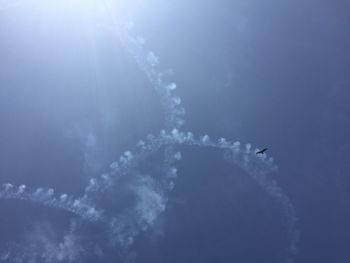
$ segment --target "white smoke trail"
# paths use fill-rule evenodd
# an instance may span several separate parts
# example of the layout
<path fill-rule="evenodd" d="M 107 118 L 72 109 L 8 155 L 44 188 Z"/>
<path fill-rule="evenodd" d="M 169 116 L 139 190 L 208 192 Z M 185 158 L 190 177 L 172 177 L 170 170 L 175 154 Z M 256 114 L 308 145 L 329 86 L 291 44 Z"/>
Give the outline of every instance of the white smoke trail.
<path fill-rule="evenodd" d="M 165 116 L 165 129 L 156 136 L 149 135 L 144 141 L 140 141 L 134 151 L 127 151 L 116 161 L 111 164 L 109 172 L 99 177 L 91 179 L 85 190 L 83 197 L 76 199 L 64 194 L 55 198 L 53 189 L 45 189 L 39 188 L 32 192 L 27 191 L 24 184 L 15 189 L 11 184 L 6 184 L 0 192 L 0 198 L 22 200 L 65 210 L 79 216 L 84 220 L 105 224 L 109 228 L 111 243 L 120 247 L 128 249 L 132 244 L 141 231 L 145 231 L 151 227 L 166 209 L 168 196 L 175 185 L 175 180 L 178 172 L 174 162 L 181 161 L 181 153 L 175 149 L 180 145 L 215 148 L 223 151 L 225 160 L 239 166 L 272 197 L 277 200 L 284 212 L 286 220 L 286 226 L 290 243 L 290 255 L 296 250 L 297 237 L 296 218 L 293 206 L 288 198 L 274 180 L 269 180 L 266 175 L 278 169 L 271 158 L 267 159 L 256 155 L 250 144 L 243 146 L 238 142 L 230 142 L 223 138 L 214 143 L 207 135 L 196 137 L 190 132 L 184 133 L 181 129 L 184 123 L 185 110 L 181 105 L 181 99 L 173 93 L 176 88 L 176 83 L 165 81 L 165 73 L 159 70 L 160 61 L 154 52 L 145 50 L 145 40 L 141 37 L 133 37 L 131 33 L 131 23 L 121 26 L 112 17 L 117 35 L 126 51 L 132 55 L 140 69 L 144 72 L 161 101 Z M 97 200 L 105 198 L 109 191 L 113 191 L 117 183 L 131 176 L 133 180 L 128 189 L 135 197 L 135 202 L 125 210 L 119 211 L 109 211 L 108 215 L 103 214 L 101 209 L 97 209 Z M 157 179 L 150 176 L 141 175 L 137 173 L 138 164 L 149 156 L 162 150 L 164 150 L 163 175 L 161 179 Z"/>
<path fill-rule="evenodd" d="M 119 38 L 126 50 L 132 55 L 139 66 L 145 73 L 160 98 L 166 114 L 166 130 L 172 128 L 172 134 L 167 136 L 165 130 L 160 139 L 154 139 L 159 143 L 170 144 L 175 140 L 176 143 L 218 148 L 225 150 L 225 159 L 231 161 L 245 170 L 259 185 L 265 189 L 267 193 L 276 199 L 280 204 L 285 213 L 287 223 L 286 225 L 289 237 L 290 245 L 289 251 L 291 255 L 295 254 L 297 249 L 298 231 L 296 228 L 296 217 L 294 208 L 289 199 L 284 193 L 274 180 L 270 181 L 267 179 L 266 174 L 277 169 L 273 162 L 272 158 L 265 160 L 265 156 L 257 157 L 250 144 L 246 144 L 242 150 L 239 142 L 231 143 L 222 138 L 216 143 L 212 142 L 206 134 L 201 138 L 196 140 L 190 132 L 185 136 L 179 130 L 184 122 L 183 118 L 185 110 L 180 105 L 181 99 L 173 95 L 172 92 L 176 87 L 176 83 L 165 83 L 163 79 L 163 73 L 157 70 L 159 59 L 152 51 L 147 51 L 144 47 L 145 42 L 143 37 L 132 37 L 129 30 L 133 27 L 131 22 L 117 29 Z M 175 171 L 175 168 L 168 166 L 168 171 Z M 155 150 L 151 146 L 150 150 Z M 171 154 L 175 153 L 172 150 Z"/>
<path fill-rule="evenodd" d="M 10 200 L 10 199 L 28 201 L 33 203 L 55 208 L 61 209 L 74 214 L 84 219 L 92 222 L 101 221 L 103 220 L 102 211 L 97 210 L 94 206 L 87 202 L 87 200 L 83 198 L 75 199 L 65 194 L 60 195 L 58 198 L 54 195 L 54 191 L 51 187 L 50 189 L 38 188 L 34 191 L 31 192 L 25 189 L 28 188 L 23 184 L 16 188 L 11 184 L 8 183 L 3 185 L 2 189 L 0 192 L 0 198 Z"/>
<path fill-rule="evenodd" d="M 286 228 L 289 236 L 290 248 L 290 254 L 294 254 L 298 238 L 298 231 L 296 228 L 296 223 L 297 219 L 295 213 L 294 208 L 289 199 L 284 193 L 275 180 L 269 180 L 266 174 L 276 171 L 277 167 L 274 163 L 272 158 L 268 158 L 256 155 L 250 144 L 241 146 L 240 142 L 232 142 L 222 138 L 215 142 L 210 139 L 208 134 L 197 138 L 190 132 L 185 133 L 175 129 L 170 133 L 166 133 L 164 129 L 158 136 L 149 136 L 147 140 L 139 143 L 136 151 L 124 153 L 119 161 L 115 162 L 110 166 L 113 168 L 110 175 L 108 176 L 110 185 L 112 180 L 117 180 L 124 175 L 127 176 L 132 172 L 136 164 L 162 148 L 180 145 L 186 145 L 194 147 L 208 147 L 224 151 L 224 159 L 240 167 L 258 184 L 272 197 L 280 204 L 285 216 L 286 224 Z M 137 189 L 141 189 L 149 195 L 144 195 L 136 192 L 139 197 L 138 203 L 127 211 L 112 219 L 112 224 L 113 234 L 117 243 L 126 247 L 130 246 L 139 232 L 147 230 L 155 221 L 160 214 L 165 210 L 167 197 L 170 191 L 173 189 L 178 172 L 176 166 L 170 166 L 167 173 L 163 175 L 166 179 L 167 185 L 163 185 L 163 189 L 159 189 L 153 187 L 155 183 L 152 178 L 143 177 L 139 180 Z M 105 189 L 105 184 L 100 184 L 95 181 L 86 188 L 89 189 L 98 189 L 101 195 L 101 188 Z M 177 152 L 172 157 L 171 165 L 176 161 L 181 160 L 181 153 Z M 118 174 L 119 176 L 113 178 L 112 174 Z M 85 194 L 90 194 L 88 189 Z M 149 217 L 149 221 L 144 219 Z M 102 177 L 106 178 L 106 174 Z M 150 197 L 154 197 L 153 201 Z"/>
<path fill-rule="evenodd" d="M 173 92 L 177 87 L 176 83 L 172 82 L 165 82 L 164 77 L 165 73 L 156 69 L 160 62 L 159 59 L 154 52 L 145 50 L 144 45 L 144 41 L 142 37 L 131 37 L 129 32 L 130 28 L 130 25 L 119 26 L 118 36 L 122 44 L 125 48 L 134 58 L 140 68 L 144 71 L 156 93 L 157 93 L 163 106 L 165 116 L 166 126 L 165 125 L 166 130 L 179 129 L 183 126 L 185 110 L 181 105 L 181 101 L 180 97 L 173 95 Z"/>

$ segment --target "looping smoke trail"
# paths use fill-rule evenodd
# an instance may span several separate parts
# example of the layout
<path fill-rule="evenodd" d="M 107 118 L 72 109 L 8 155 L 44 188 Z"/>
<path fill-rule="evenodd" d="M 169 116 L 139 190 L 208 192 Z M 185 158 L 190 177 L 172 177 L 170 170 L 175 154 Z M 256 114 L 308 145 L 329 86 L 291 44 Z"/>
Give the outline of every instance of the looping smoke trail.
<path fill-rule="evenodd" d="M 225 159 L 231 161 L 245 170 L 259 185 L 265 189 L 267 193 L 276 199 L 279 203 L 284 211 L 286 218 L 286 226 L 290 242 L 289 253 L 286 261 L 292 261 L 291 257 L 297 253 L 297 244 L 299 237 L 299 232 L 296 228 L 296 223 L 297 219 L 294 208 L 288 197 L 284 193 L 282 189 L 278 186 L 276 181 L 269 181 L 265 175 L 269 172 L 278 169 L 273 163 L 273 158 L 265 160 L 264 156 L 260 158 L 255 155 L 255 151 L 251 151 L 251 144 L 246 144 L 244 149 L 240 149 L 240 142 L 230 143 L 223 138 L 217 143 L 212 142 L 209 137 L 206 135 L 196 140 L 190 132 L 186 137 L 179 130 L 184 122 L 183 117 L 185 112 L 180 105 L 181 99 L 172 95 L 171 91 L 176 88 L 176 84 L 172 83 L 168 84 L 163 81 L 163 74 L 156 69 L 160 59 L 151 51 L 144 50 L 144 46 L 145 40 L 141 37 L 132 37 L 130 31 L 132 28 L 132 23 L 129 23 L 124 26 L 118 28 L 118 36 L 123 45 L 134 58 L 137 63 L 152 83 L 155 90 L 159 95 L 166 112 L 173 112 L 167 118 L 168 123 L 172 129 L 172 136 L 168 137 L 169 143 L 175 140 L 178 143 L 184 143 L 192 145 L 220 148 L 225 151 Z"/>
<path fill-rule="evenodd" d="M 133 37 L 130 31 L 133 24 L 121 26 L 111 17 L 119 39 L 126 51 L 132 55 L 140 69 L 144 72 L 161 101 L 165 117 L 165 127 L 157 136 L 149 135 L 145 140 L 138 143 L 135 150 L 126 151 L 119 159 L 111 164 L 109 172 L 90 180 L 85 189 L 85 193 L 81 198 L 75 199 L 65 194 L 55 198 L 53 189 L 46 190 L 39 188 L 33 192 L 28 192 L 23 184 L 16 189 L 10 184 L 6 184 L 0 192 L 0 198 L 22 200 L 65 210 L 78 216 L 82 219 L 104 225 L 108 229 L 110 245 L 128 251 L 133 242 L 140 232 L 149 229 L 166 209 L 168 197 L 175 184 L 175 180 L 178 172 L 175 163 L 181 160 L 181 153 L 176 150 L 176 146 L 183 145 L 201 147 L 209 147 L 224 151 L 224 159 L 240 167 L 271 196 L 278 201 L 284 213 L 286 220 L 286 227 L 289 237 L 290 244 L 289 253 L 286 260 L 291 260 L 295 252 L 298 239 L 298 232 L 296 228 L 296 218 L 294 209 L 289 199 L 275 181 L 267 179 L 267 174 L 276 170 L 277 166 L 273 162 L 272 158 L 267 159 L 256 155 L 250 144 L 242 145 L 238 142 L 230 142 L 223 138 L 214 143 L 207 135 L 196 137 L 190 132 L 185 133 L 181 130 L 184 123 L 185 110 L 181 105 L 181 99 L 173 94 L 176 87 L 175 82 L 168 82 L 164 80 L 164 73 L 158 69 L 159 65 L 159 58 L 151 51 L 145 50 L 145 40 L 141 37 Z M 130 179 L 127 183 L 127 189 L 133 197 L 133 202 L 125 209 L 109 211 L 100 209 L 101 204 L 110 193 L 118 190 L 117 186 L 126 179 Z M 147 175 L 142 175 L 138 169 L 139 163 L 151 155 L 161 151 L 164 153 L 162 175 L 160 179 Z M 10 258 L 11 256 L 5 253 L 2 257 Z M 12 259 L 16 258 L 20 253 L 18 252 Z M 41 252 L 45 255 L 45 249 Z"/>

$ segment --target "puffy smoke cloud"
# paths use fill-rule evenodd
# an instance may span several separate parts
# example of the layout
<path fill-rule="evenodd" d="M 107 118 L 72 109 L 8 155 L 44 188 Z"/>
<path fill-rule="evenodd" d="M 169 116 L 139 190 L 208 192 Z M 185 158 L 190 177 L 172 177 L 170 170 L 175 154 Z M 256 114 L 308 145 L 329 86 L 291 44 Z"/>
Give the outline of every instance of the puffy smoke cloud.
<path fill-rule="evenodd" d="M 22 241 L 18 244 L 9 244 L 7 249 L 0 254 L 0 259 L 5 262 L 27 263 L 42 262 L 48 263 L 67 262 L 77 262 L 81 256 L 85 251 L 83 247 L 81 247 L 78 237 L 72 233 L 67 233 L 60 237 L 57 234 L 54 228 L 47 222 L 36 224 L 32 231 L 29 232 L 24 235 Z"/>

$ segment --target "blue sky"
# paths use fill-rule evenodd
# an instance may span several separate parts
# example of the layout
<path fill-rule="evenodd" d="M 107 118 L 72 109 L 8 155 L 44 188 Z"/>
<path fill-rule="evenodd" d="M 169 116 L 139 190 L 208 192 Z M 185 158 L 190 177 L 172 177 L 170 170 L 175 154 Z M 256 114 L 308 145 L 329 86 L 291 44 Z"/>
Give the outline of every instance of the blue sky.
<path fill-rule="evenodd" d="M 176 93 L 186 111 L 184 130 L 199 135 L 207 134 L 214 139 L 222 137 L 259 147 L 269 147 L 268 155 L 273 157 L 280 169 L 271 175 L 289 198 L 296 211 L 300 233 L 299 250 L 293 260 L 300 263 L 325 262 L 345 263 L 349 261 L 350 229 L 348 223 L 350 203 L 349 163 L 347 153 L 350 146 L 349 99 L 349 13 L 350 5 L 345 1 L 231 1 L 163 1 L 153 0 L 114 4 L 112 12 L 117 22 L 133 20 L 133 34 L 143 36 L 145 49 L 154 51 L 161 60 L 159 70 L 164 71 L 164 80 L 177 82 Z M 157 134 L 164 126 L 164 109 L 146 76 L 118 37 L 116 25 L 93 0 L 84 5 L 78 1 L 67 3 L 54 1 L 46 3 L 36 0 L 12 5 L 5 1 L 0 2 L 0 183 L 25 184 L 28 188 L 53 187 L 56 192 L 80 196 L 90 178 L 109 171 L 109 165 L 150 133 Z M 91 263 L 98 257 L 105 262 L 128 257 L 137 262 L 283 262 L 288 244 L 283 223 L 283 213 L 274 200 L 265 193 L 238 167 L 225 163 L 221 153 L 203 148 L 193 149 L 187 146 L 179 146 L 184 159 L 177 166 L 179 175 L 165 211 L 147 232 L 141 232 L 127 255 L 96 244 Z M 19 257 L 25 254 L 12 243 L 26 244 L 29 240 L 60 240 L 75 217 L 61 210 L 14 200 L 1 200 L 1 251 L 14 250 Z M 145 183 L 134 172 L 130 180 L 115 188 L 101 206 L 119 211 L 133 200 L 124 190 Z M 104 238 L 99 232 L 99 225 L 82 229 L 84 239 L 79 243 L 76 236 L 66 236 L 65 251 L 70 251 L 73 243 L 88 247 Z M 157 154 L 141 165 L 137 172 L 157 179 L 163 163 Z M 42 262 L 57 262 L 52 258 L 45 257 Z M 41 251 L 40 245 L 27 253 Z M 116 196 L 122 200 L 114 203 Z"/>

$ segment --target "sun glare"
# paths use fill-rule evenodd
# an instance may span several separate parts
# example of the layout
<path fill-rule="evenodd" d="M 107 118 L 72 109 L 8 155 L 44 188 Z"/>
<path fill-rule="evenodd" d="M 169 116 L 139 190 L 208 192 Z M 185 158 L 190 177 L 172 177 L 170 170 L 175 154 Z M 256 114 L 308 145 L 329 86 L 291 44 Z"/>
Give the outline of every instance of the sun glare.
<path fill-rule="evenodd" d="M 94 13 L 95 12 L 97 13 L 102 11 L 105 7 L 108 0 L 35 0 L 31 1 L 35 6 L 40 7 L 44 9 L 53 9 L 57 11 L 58 12 L 63 11 L 70 12 L 83 13 L 90 12 Z"/>

